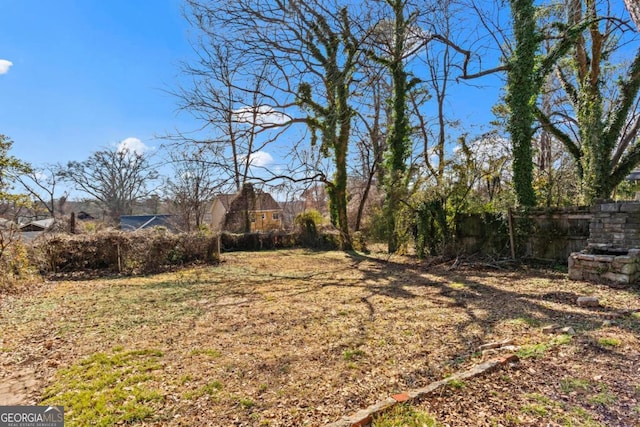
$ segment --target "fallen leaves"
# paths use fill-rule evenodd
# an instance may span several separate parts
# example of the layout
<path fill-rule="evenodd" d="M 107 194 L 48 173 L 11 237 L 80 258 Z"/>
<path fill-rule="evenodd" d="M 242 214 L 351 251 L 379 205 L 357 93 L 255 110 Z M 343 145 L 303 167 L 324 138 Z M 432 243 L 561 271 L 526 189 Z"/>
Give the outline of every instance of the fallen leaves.
<path fill-rule="evenodd" d="M 222 265 L 146 277 L 54 283 L 37 293 L 14 297 L 0 308 L 0 383 L 9 382 L 21 363 L 41 374 L 27 399 L 40 400 L 40 390 L 56 381 L 56 373 L 90 356 L 119 347 L 127 351 L 152 348 L 162 351 L 161 362 L 147 386 L 163 395 L 153 401 L 154 412 L 135 422 L 144 425 L 268 425 L 272 426 L 323 425 L 394 394 L 426 385 L 483 360 L 478 348 L 483 344 L 512 342 L 521 347 L 547 343 L 552 337 L 542 331 L 544 324 L 575 328 L 576 335 L 568 342 L 540 347 L 540 357 L 523 360 L 507 370 L 464 381 L 464 387 L 450 387 L 423 405 L 444 425 L 540 425 L 543 408 L 546 419 L 561 424 L 563 419 L 625 425 L 628 410 L 638 403 L 640 318 L 628 314 L 603 330 L 602 325 L 606 313 L 640 307 L 640 295 L 632 290 L 619 290 L 568 280 L 561 274 L 538 271 L 486 271 L 461 268 L 451 271 L 427 266 L 409 258 L 351 255 L 340 252 L 321 253 L 296 250 L 272 252 L 225 254 Z M 617 400 L 595 405 L 589 399 L 603 392 L 596 388 L 589 395 L 562 393 L 561 380 L 583 377 L 585 372 L 602 378 L 594 383 L 605 384 Z M 578 294 L 599 297 L 603 311 L 575 306 Z M 560 403 L 554 405 L 530 399 L 535 394 Z M 610 343 L 619 341 L 620 345 L 598 345 L 598 339 Z"/>

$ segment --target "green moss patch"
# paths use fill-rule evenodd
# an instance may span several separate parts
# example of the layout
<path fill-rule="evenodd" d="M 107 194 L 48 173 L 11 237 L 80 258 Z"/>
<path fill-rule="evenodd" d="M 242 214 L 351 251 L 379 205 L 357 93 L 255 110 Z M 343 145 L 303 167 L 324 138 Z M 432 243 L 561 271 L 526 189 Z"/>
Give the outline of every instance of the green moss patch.
<path fill-rule="evenodd" d="M 432 416 L 425 412 L 420 411 L 409 405 L 396 405 L 390 410 L 375 416 L 372 425 L 375 427 L 395 427 L 399 426 L 408 427 L 434 427 L 438 426 L 437 422 Z"/>
<path fill-rule="evenodd" d="M 160 360 L 164 354 L 157 350 L 144 350 L 124 351 L 116 348 L 112 354 L 96 353 L 69 367 L 58 371 L 52 385 L 46 388 L 41 404 L 52 405 L 60 405 L 65 407 L 66 424 L 70 426 L 106 426 L 121 423 L 129 423 L 144 420 L 153 416 L 155 411 L 154 404 L 163 400 L 162 392 L 154 388 L 154 372 L 161 369 Z"/>

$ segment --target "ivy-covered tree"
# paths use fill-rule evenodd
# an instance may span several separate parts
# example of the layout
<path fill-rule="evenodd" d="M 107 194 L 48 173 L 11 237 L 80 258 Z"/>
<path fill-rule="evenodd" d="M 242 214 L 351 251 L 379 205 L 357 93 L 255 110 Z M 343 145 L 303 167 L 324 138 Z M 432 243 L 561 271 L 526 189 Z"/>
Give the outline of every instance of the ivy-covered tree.
<path fill-rule="evenodd" d="M 292 163 L 286 173 L 275 174 L 265 169 L 268 180 L 287 180 L 296 182 L 318 180 L 324 184 L 329 197 L 331 221 L 340 232 L 342 247 L 347 250 L 352 248 L 347 211 L 347 168 L 354 112 L 350 104 L 357 73 L 358 57 L 361 53 L 357 35 L 353 35 L 353 23 L 358 21 L 351 13 L 359 13 L 360 5 L 341 0 L 312 0 L 260 2 L 253 0 L 238 0 L 231 2 L 217 2 L 205 0 L 187 0 L 193 20 L 206 37 L 207 43 L 223 45 L 233 51 L 235 56 L 243 58 L 242 75 L 247 81 L 258 72 L 256 64 L 264 64 L 266 69 L 259 68 L 268 77 L 261 86 L 248 90 L 241 80 L 226 88 L 232 92 L 255 91 L 262 103 L 261 107 L 283 114 L 284 120 L 273 123 L 267 128 L 276 129 L 280 138 L 293 124 L 305 124 L 309 132 L 297 141 L 290 140 Z M 264 138 L 264 133 L 260 132 L 259 138 Z M 262 181 L 266 178 L 253 177 Z"/>
<path fill-rule="evenodd" d="M 626 66 L 623 61 L 616 63 L 611 62 L 619 51 L 623 40 L 637 46 L 637 42 L 619 26 L 620 18 L 607 16 L 608 10 L 602 3 L 595 0 L 569 0 L 565 14 L 566 26 L 577 29 L 574 44 L 568 55 L 554 64 L 556 75 L 560 82 L 563 90 L 560 98 L 563 102 L 560 107 L 547 114 L 538 108 L 536 112 L 539 120 L 546 129 L 565 145 L 566 149 L 573 157 L 580 186 L 582 202 L 590 204 L 596 200 L 609 198 L 615 189 L 640 161 L 640 141 L 637 136 L 640 129 L 640 113 L 638 109 L 640 85 L 640 49 L 635 50 L 631 61 Z"/>
<path fill-rule="evenodd" d="M 624 2 L 633 22 L 634 22 L 636 27 L 640 32 L 640 3 L 636 0 L 624 0 Z"/>
<path fill-rule="evenodd" d="M 513 19 L 514 45 L 506 66 L 507 74 L 507 85 L 506 104 L 509 111 L 507 127 L 512 139 L 514 187 L 520 206 L 535 206 L 536 196 L 533 186 L 532 140 L 534 136 L 534 124 L 536 117 L 542 124 L 546 130 L 562 141 L 576 160 L 580 157 L 581 148 L 574 144 L 567 144 L 569 137 L 553 130 L 553 121 L 541 111 L 538 103 L 548 77 L 554 71 L 559 71 L 559 66 L 570 52 L 586 52 L 579 47 L 584 45 L 584 33 L 594 32 L 602 20 L 594 15 L 583 18 L 581 14 L 564 22 L 556 22 L 543 28 L 539 25 L 538 14 L 543 6 L 536 6 L 532 0 L 510 0 L 511 12 Z M 583 64 L 590 64 L 595 69 L 600 70 L 601 62 L 604 58 L 601 53 L 586 60 Z M 581 104 L 587 115 L 598 114 L 594 111 L 588 111 L 596 104 Z M 569 0 L 567 10 L 572 11 L 581 0 Z M 570 114 L 559 113 L 565 122 L 571 122 Z M 554 42 L 542 49 L 544 40 Z M 598 49 L 603 48 L 597 40 L 593 47 Z M 587 4 L 595 4 L 596 0 L 586 0 Z M 582 180 L 582 166 L 578 172 Z M 564 76 L 559 74 L 564 86 Z M 601 82 L 594 81 L 596 87 Z M 572 92 L 577 95 L 575 88 Z M 587 201 L 593 198 L 586 197 Z"/>
<path fill-rule="evenodd" d="M 512 56 L 509 60 L 509 67 L 507 71 L 507 91 L 506 102 L 510 110 L 510 114 L 507 123 L 507 129 L 511 136 L 513 155 L 513 174 L 514 186 L 518 201 L 523 206 L 536 206 L 536 196 L 533 187 L 533 165 L 531 144 L 534 132 L 533 128 L 535 101 L 540 88 L 536 83 L 536 57 L 540 44 L 540 40 L 536 26 L 536 10 L 533 0 L 510 0 L 513 23 L 515 44 Z"/>
<path fill-rule="evenodd" d="M 331 223 L 340 231 L 342 249 L 352 250 L 352 242 L 348 223 L 347 202 L 347 156 L 350 143 L 352 120 L 354 113 L 349 103 L 355 70 L 360 50 L 351 31 L 351 21 L 346 7 L 331 15 L 334 26 L 329 21 L 328 16 L 322 14 L 309 5 L 304 5 L 304 8 L 297 9 L 301 22 L 305 23 L 303 41 L 321 75 L 323 83 L 318 94 L 308 82 L 304 82 L 298 87 L 297 102 L 309 115 L 307 122 L 315 137 L 320 134 L 320 151 L 332 158 L 335 170 L 333 179 L 323 179 L 329 198 Z"/>
<path fill-rule="evenodd" d="M 378 22 L 373 29 L 373 46 L 367 50 L 368 57 L 388 70 L 391 82 L 392 95 L 389 101 L 391 116 L 386 141 L 386 151 L 384 161 L 384 187 L 386 196 L 384 209 L 384 213 L 387 221 L 388 239 L 388 250 L 390 254 L 397 251 L 399 247 L 399 232 L 396 228 L 396 220 L 400 202 L 406 194 L 407 175 L 407 161 L 411 148 L 410 136 L 412 131 L 409 120 L 408 101 L 408 93 L 418 80 L 412 80 L 405 64 L 407 56 L 411 54 L 409 39 L 411 32 L 415 27 L 414 19 L 416 14 L 407 14 L 407 0 L 385 0 L 386 5 L 391 9 L 391 19 Z"/>

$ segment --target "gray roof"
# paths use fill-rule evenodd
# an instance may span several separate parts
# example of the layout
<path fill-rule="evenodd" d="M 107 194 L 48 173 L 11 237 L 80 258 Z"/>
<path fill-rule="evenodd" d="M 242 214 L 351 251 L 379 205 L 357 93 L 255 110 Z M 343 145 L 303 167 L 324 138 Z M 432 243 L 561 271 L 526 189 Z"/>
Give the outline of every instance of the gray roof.
<path fill-rule="evenodd" d="M 54 218 L 49 218 L 41 220 L 32 221 L 26 224 L 21 225 L 20 228 L 21 230 L 30 231 L 39 231 L 46 230 L 54 224 L 55 220 Z"/>
<path fill-rule="evenodd" d="M 120 216 L 120 229 L 124 231 L 135 231 L 141 229 L 159 226 L 166 227 L 170 229 L 173 228 L 171 223 L 172 215 L 160 214 L 155 215 L 138 215 Z"/>
<path fill-rule="evenodd" d="M 636 181 L 640 180 L 640 170 L 633 170 L 628 176 L 627 174 L 626 180 L 629 181 Z"/>
<path fill-rule="evenodd" d="M 230 211 L 229 210 L 230 205 L 234 198 L 238 196 L 238 194 L 220 194 L 216 197 L 221 203 L 226 211 Z"/>

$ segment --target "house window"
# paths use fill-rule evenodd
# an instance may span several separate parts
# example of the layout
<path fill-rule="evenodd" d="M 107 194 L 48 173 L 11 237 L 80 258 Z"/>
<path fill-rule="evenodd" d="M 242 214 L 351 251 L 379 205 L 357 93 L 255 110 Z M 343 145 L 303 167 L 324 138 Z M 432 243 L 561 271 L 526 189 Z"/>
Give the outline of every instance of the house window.
<path fill-rule="evenodd" d="M 251 213 L 250 216 L 250 221 L 254 223 L 256 222 L 256 217 L 255 213 Z"/>
<path fill-rule="evenodd" d="M 279 220 L 279 213 L 277 212 L 273 212 L 272 215 L 272 219 L 275 220 Z"/>

